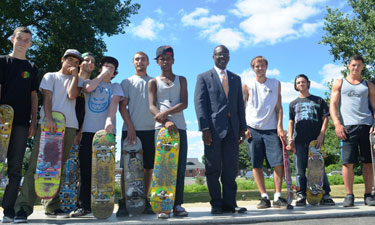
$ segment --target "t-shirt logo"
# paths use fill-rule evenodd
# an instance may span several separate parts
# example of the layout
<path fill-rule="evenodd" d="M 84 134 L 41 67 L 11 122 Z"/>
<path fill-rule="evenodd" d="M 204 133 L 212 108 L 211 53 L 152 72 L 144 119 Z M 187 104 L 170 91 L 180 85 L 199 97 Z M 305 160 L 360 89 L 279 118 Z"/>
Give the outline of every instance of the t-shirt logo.
<path fill-rule="evenodd" d="M 25 79 L 28 79 L 30 77 L 30 73 L 27 71 L 25 71 L 21 73 L 21 77 Z"/>
<path fill-rule="evenodd" d="M 110 104 L 111 96 L 111 90 L 107 88 L 105 88 L 98 86 L 94 91 L 90 93 L 88 101 L 88 107 L 90 111 L 95 113 L 99 113 L 103 112 L 107 110 Z"/>

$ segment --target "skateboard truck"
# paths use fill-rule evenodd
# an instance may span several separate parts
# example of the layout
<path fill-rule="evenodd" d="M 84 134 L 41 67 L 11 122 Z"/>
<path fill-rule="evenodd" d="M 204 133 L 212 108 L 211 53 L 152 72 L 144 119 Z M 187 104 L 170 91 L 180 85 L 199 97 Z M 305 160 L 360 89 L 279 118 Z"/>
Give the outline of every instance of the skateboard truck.
<path fill-rule="evenodd" d="M 162 191 L 160 192 L 158 193 L 160 194 L 156 194 L 154 191 L 151 195 L 153 199 L 154 198 L 157 196 L 162 199 L 171 198 L 169 199 L 173 198 L 174 194 L 172 193 L 171 192 L 168 196 L 166 193 L 166 191 Z"/>

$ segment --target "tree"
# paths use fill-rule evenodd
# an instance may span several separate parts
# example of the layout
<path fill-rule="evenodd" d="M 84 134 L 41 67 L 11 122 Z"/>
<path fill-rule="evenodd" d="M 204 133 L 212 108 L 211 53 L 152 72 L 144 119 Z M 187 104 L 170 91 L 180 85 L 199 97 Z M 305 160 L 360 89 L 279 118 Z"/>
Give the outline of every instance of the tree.
<path fill-rule="evenodd" d="M 325 23 L 323 28 L 326 32 L 322 39 L 321 44 L 330 45 L 329 53 L 333 55 L 335 61 L 340 61 L 346 66 L 350 57 L 355 54 L 359 54 L 363 56 L 367 66 L 362 73 L 363 76 L 366 80 L 372 77 L 372 75 L 375 71 L 375 61 L 373 60 L 375 57 L 375 37 L 374 33 L 375 27 L 375 1 L 371 0 L 348 0 L 349 5 L 352 7 L 353 11 L 345 14 L 337 9 L 332 9 L 327 6 L 327 13 L 325 17 Z M 345 77 L 347 72 L 343 71 Z"/>
<path fill-rule="evenodd" d="M 239 169 L 242 170 L 249 170 L 251 169 L 251 165 L 247 151 L 246 142 L 247 140 L 240 145 L 239 146 Z"/>
<path fill-rule="evenodd" d="M 60 60 L 65 50 L 71 48 L 75 48 L 82 52 L 92 51 L 99 59 L 106 50 L 106 45 L 103 40 L 104 35 L 110 36 L 125 32 L 124 28 L 130 24 L 129 17 L 133 14 L 137 14 L 140 4 L 131 4 L 131 0 L 119 1 L 121 0 L 66 0 L 62 1 L 56 0 L 3 0 L 0 4 L 0 54 L 8 54 L 12 47 L 9 38 L 12 34 L 14 29 L 19 26 L 28 26 L 33 32 L 33 46 L 29 52 L 29 58 L 39 67 L 41 75 L 48 71 L 57 71 L 61 66 Z"/>

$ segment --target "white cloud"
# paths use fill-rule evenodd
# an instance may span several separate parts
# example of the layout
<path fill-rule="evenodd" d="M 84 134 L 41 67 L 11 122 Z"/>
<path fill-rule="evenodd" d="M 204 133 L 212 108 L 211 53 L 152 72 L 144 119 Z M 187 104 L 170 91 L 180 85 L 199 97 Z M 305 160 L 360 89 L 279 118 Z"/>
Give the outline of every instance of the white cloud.
<path fill-rule="evenodd" d="M 319 83 L 312 80 L 310 80 L 310 88 L 313 88 L 321 90 L 326 90 L 328 89 L 326 85 L 323 83 Z"/>
<path fill-rule="evenodd" d="M 144 19 L 141 24 L 132 28 L 132 30 L 131 30 L 133 35 L 144 39 L 154 40 L 156 37 L 158 32 L 164 29 L 164 24 L 162 23 L 160 23 L 151 18 L 148 17 Z"/>
<path fill-rule="evenodd" d="M 320 72 L 319 73 L 323 78 L 321 83 L 325 84 L 333 80 L 340 78 L 344 77 L 343 76 L 341 72 L 341 71 L 345 70 L 345 67 L 341 65 L 337 65 L 331 63 L 324 65 Z"/>
<path fill-rule="evenodd" d="M 188 140 L 188 158 L 198 158 L 200 162 L 204 153 L 204 145 L 202 140 L 200 139 L 201 140 L 192 141 Z"/>
<path fill-rule="evenodd" d="M 187 130 L 187 135 L 188 139 L 191 139 L 199 137 L 200 139 L 202 136 L 202 135 L 201 131 L 195 131 Z"/>
<path fill-rule="evenodd" d="M 241 46 L 239 45 L 245 41 L 245 40 L 242 34 L 242 33 L 239 32 L 229 28 L 223 28 L 225 29 L 221 29 L 217 32 L 212 33 L 209 38 L 212 42 L 225 45 L 226 46 L 230 49 L 235 50 Z"/>
<path fill-rule="evenodd" d="M 273 44 L 283 40 L 285 40 L 302 36 L 309 36 L 315 32 L 318 27 L 322 26 L 321 22 L 312 23 L 306 21 L 324 10 L 324 7 L 321 3 L 321 1 L 307 0 L 294 1 L 290 0 L 269 0 L 265 1 L 251 0 L 238 0 L 235 7 L 231 12 L 241 18 L 245 18 L 245 20 L 240 23 L 240 28 L 249 35 L 253 43 L 255 44 L 263 42 Z"/>
<path fill-rule="evenodd" d="M 241 78 L 242 82 L 242 83 L 246 83 L 253 78 L 255 78 L 255 74 L 252 68 L 247 68 L 247 69 L 243 71 L 243 72 L 239 74 Z M 280 75 L 280 71 L 276 68 L 272 69 L 267 70 L 267 76 L 272 77 L 279 77 Z"/>
<path fill-rule="evenodd" d="M 217 15 L 209 16 L 208 18 L 209 10 L 202 8 L 196 8 L 193 12 L 189 14 L 185 14 L 181 19 L 181 23 L 182 22 L 184 26 L 193 26 L 206 29 L 209 29 L 210 27 L 219 25 L 224 22 L 225 22 L 225 16 L 221 15 Z"/>
<path fill-rule="evenodd" d="M 154 12 L 160 15 L 163 15 L 164 13 L 162 9 L 160 8 L 156 8 L 158 9 L 154 10 Z"/>
<path fill-rule="evenodd" d="M 294 89 L 294 83 L 288 82 L 281 82 L 281 89 L 282 103 L 289 103 L 298 97 L 299 93 Z"/>

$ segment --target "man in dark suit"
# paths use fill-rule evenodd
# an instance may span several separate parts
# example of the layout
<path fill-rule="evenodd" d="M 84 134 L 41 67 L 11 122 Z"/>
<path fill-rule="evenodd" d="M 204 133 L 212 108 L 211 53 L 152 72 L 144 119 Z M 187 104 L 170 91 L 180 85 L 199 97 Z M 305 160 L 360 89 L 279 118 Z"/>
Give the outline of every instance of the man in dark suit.
<path fill-rule="evenodd" d="M 229 61 L 229 50 L 223 45 L 219 45 L 214 50 L 213 58 L 215 65 L 213 69 L 198 75 L 194 98 L 197 117 L 204 144 L 204 149 L 206 173 L 207 183 L 211 199 L 210 203 L 212 207 L 211 214 L 220 214 L 224 212 L 237 212 L 242 213 L 246 211 L 246 208 L 238 207 L 236 201 L 237 185 L 235 180 L 238 170 L 238 164 L 239 144 L 245 140 L 246 125 L 244 103 L 241 88 L 241 80 L 239 76 L 227 70 L 226 67 Z M 221 185 L 218 178 L 221 178 L 223 193 L 223 197 L 221 194 Z"/>

